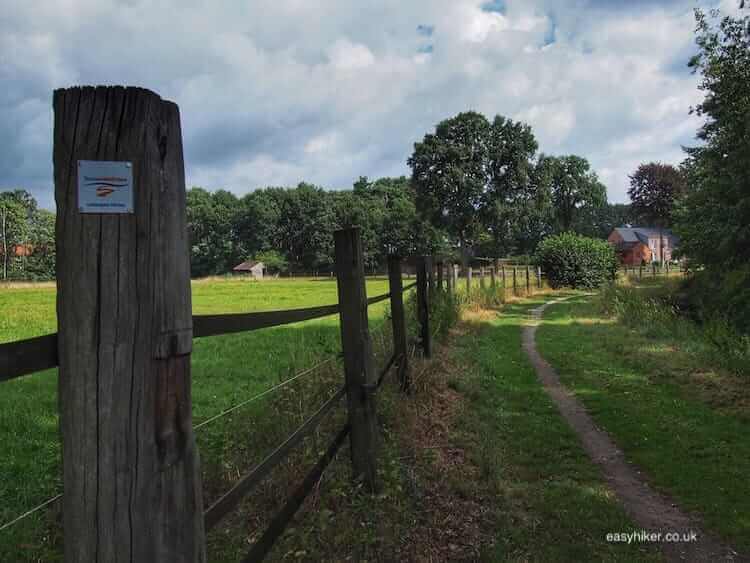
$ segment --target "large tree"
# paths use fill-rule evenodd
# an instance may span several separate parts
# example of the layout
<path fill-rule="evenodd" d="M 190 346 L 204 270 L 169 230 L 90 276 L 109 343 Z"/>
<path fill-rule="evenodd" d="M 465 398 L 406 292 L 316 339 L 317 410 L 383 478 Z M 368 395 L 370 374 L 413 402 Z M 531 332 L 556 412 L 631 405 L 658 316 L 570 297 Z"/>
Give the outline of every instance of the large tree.
<path fill-rule="evenodd" d="M 671 226 L 673 211 L 677 201 L 683 194 L 685 190 L 685 182 L 683 174 L 672 165 L 655 162 L 641 164 L 635 172 L 630 176 L 630 187 L 627 191 L 631 201 L 631 212 L 642 221 L 663 227 Z"/>
<path fill-rule="evenodd" d="M 415 143 L 413 155 L 407 161 L 412 170 L 412 181 L 416 194 L 416 202 L 419 210 L 435 227 L 443 229 L 458 243 L 463 260 L 468 258 L 470 248 L 476 241 L 482 230 L 482 210 L 487 201 L 489 158 L 490 124 L 484 116 L 476 112 L 470 111 L 461 113 L 438 124 L 434 133 L 427 134 L 421 142 Z"/>
<path fill-rule="evenodd" d="M 641 164 L 638 168 L 630 177 L 630 186 L 628 193 L 631 200 L 632 213 L 642 221 L 658 227 L 660 231 L 659 244 L 659 258 L 663 261 L 663 229 L 671 226 L 673 211 L 678 200 L 683 194 L 685 190 L 685 182 L 683 174 L 672 165 L 655 162 Z"/>
<path fill-rule="evenodd" d="M 745 330 L 750 332 L 750 222 L 750 70 L 750 16 L 722 18 L 717 25 L 701 11 L 696 11 L 696 40 L 699 52 L 690 62 L 691 68 L 702 76 L 698 87 L 706 94 L 704 100 L 693 111 L 706 121 L 697 134 L 702 145 L 688 149 L 688 157 L 683 166 L 687 179 L 688 188 L 686 196 L 676 214 L 676 230 L 681 236 L 681 251 L 693 265 L 702 267 L 701 277 L 707 290 L 701 294 L 711 302 L 709 308 L 716 313 L 724 313 Z"/>
<path fill-rule="evenodd" d="M 607 202 L 606 188 L 599 180 L 597 174 L 593 172 L 587 159 L 574 155 L 569 155 L 560 157 L 544 156 L 540 157 L 539 165 L 549 179 L 554 209 L 554 213 L 558 228 L 562 232 L 570 231 L 579 217 L 594 208 L 603 206 Z"/>

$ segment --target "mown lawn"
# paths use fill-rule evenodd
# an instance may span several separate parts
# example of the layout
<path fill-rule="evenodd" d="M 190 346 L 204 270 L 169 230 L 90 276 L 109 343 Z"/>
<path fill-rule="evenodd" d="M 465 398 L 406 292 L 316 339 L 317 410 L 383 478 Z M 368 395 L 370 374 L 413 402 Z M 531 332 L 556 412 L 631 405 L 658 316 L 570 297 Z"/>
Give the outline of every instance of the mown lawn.
<path fill-rule="evenodd" d="M 594 297 L 580 297 L 549 308 L 537 333 L 537 342 L 541 353 L 559 372 L 563 382 L 585 405 L 597 423 L 612 436 L 629 460 L 639 465 L 654 486 L 672 496 L 681 506 L 702 516 L 707 527 L 744 551 L 750 548 L 750 458 L 750 397 L 746 379 L 723 372 L 683 346 L 676 335 L 656 334 L 647 326 L 631 328 L 604 314 Z"/>
<path fill-rule="evenodd" d="M 196 339 L 192 359 L 193 393 L 193 417 L 196 424 L 327 358 L 334 357 L 340 352 L 338 316 L 252 332 Z M 56 369 L 3 383 L 0 393 L 0 526 L 32 507 L 61 491 L 59 441 L 57 431 Z M 318 380 L 319 386 L 306 384 L 307 396 L 294 397 L 296 382 L 289 385 L 282 406 L 264 398 L 197 430 L 197 439 L 202 461 L 207 504 L 216 498 L 225 485 L 250 468 L 284 437 L 285 433 L 319 405 L 330 390 L 340 383 L 343 377 L 338 359 L 305 378 Z M 336 280 L 292 280 L 259 282 L 225 280 L 193 282 L 193 309 L 196 314 L 223 313 L 286 309 L 328 304 L 337 302 Z M 46 285 L 39 287 L 0 288 L 0 342 L 7 342 L 56 331 L 54 286 Z M 0 532 L 0 561 L 51 561 L 60 559 L 60 537 L 59 514 L 54 506 Z M 376 346 L 387 347 L 388 343 L 377 330 L 383 325 L 388 301 L 372 306 L 369 312 Z M 367 285 L 370 297 L 388 291 L 388 279 L 370 279 Z"/>

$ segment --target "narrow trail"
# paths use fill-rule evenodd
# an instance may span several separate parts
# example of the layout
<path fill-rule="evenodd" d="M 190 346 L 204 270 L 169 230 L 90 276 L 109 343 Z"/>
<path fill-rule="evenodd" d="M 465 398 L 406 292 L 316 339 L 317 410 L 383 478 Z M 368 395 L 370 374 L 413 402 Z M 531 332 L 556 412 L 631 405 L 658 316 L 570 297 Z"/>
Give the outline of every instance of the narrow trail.
<path fill-rule="evenodd" d="M 523 328 L 523 347 L 547 393 L 552 398 L 562 415 L 579 437 L 587 454 L 601 469 L 607 483 L 617 496 L 627 513 L 639 527 L 639 530 L 612 530 L 612 532 L 637 532 L 643 530 L 650 532 L 689 534 L 694 531 L 698 541 L 673 543 L 664 541 L 657 543 L 668 561 L 713 562 L 725 561 L 738 562 L 750 560 L 708 534 L 704 533 L 698 520 L 684 512 L 670 499 L 650 488 L 638 468 L 628 463 L 623 453 L 613 442 L 605 432 L 597 428 L 582 404 L 562 385 L 556 372 L 540 355 L 535 345 L 535 333 L 545 308 L 569 298 L 562 298 L 547 303 L 532 310 L 532 321 Z"/>

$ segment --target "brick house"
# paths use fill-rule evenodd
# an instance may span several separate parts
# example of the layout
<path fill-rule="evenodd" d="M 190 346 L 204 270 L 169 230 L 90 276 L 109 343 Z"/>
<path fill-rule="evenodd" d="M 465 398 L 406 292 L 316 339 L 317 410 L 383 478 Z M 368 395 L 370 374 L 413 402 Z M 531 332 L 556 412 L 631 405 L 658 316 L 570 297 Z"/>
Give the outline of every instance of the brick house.
<path fill-rule="evenodd" d="M 646 227 L 616 227 L 608 237 L 608 242 L 614 246 L 622 263 L 628 265 L 639 265 L 643 263 L 662 262 L 661 252 L 664 252 L 664 261 L 673 261 L 673 251 L 680 240 L 668 229 L 662 229 Z"/>

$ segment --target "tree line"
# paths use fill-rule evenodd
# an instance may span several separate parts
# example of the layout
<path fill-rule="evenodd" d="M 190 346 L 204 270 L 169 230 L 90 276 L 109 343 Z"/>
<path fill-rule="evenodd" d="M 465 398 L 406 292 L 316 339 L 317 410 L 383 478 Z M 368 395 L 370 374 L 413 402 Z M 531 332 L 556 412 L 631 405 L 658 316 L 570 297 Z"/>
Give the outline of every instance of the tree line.
<path fill-rule="evenodd" d="M 549 234 L 570 231 L 604 239 L 614 227 L 634 220 L 629 205 L 607 203 L 606 190 L 585 158 L 573 154 L 558 157 L 537 153 L 538 144 L 529 125 L 497 115 L 492 121 L 472 110 L 445 120 L 416 144 L 408 163 L 412 170 L 411 177 L 370 179 L 361 176 L 349 190 L 328 190 L 304 182 L 293 188 L 274 187 L 256 190 L 240 198 L 223 189 L 213 192 L 197 187 L 188 191 L 188 220 L 191 238 L 193 276 L 223 274 L 245 259 L 256 259 L 277 271 L 328 272 L 333 266 L 333 230 L 353 225 L 361 227 L 366 269 L 373 270 L 383 268 L 389 253 L 408 255 L 417 253 L 451 255 L 464 263 L 473 256 L 494 257 L 532 254 L 541 240 Z"/>

